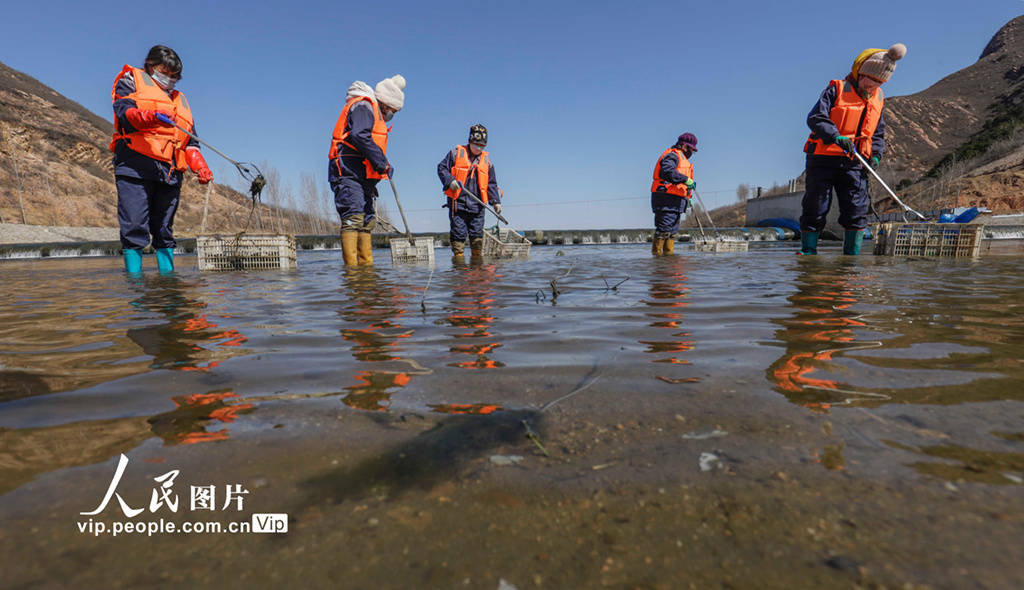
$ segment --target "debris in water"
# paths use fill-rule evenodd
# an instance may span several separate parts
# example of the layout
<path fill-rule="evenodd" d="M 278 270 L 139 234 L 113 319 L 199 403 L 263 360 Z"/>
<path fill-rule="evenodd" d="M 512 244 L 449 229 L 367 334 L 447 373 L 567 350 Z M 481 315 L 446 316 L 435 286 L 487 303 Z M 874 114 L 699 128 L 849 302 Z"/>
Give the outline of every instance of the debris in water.
<path fill-rule="evenodd" d="M 721 462 L 718 456 L 712 453 L 704 452 L 700 454 L 699 465 L 702 472 L 707 472 L 721 467 Z"/>
<path fill-rule="evenodd" d="M 498 466 L 506 466 L 515 465 L 521 462 L 525 458 L 520 455 L 492 455 L 490 458 L 491 463 Z"/>
<path fill-rule="evenodd" d="M 687 433 L 682 435 L 682 439 L 701 440 L 725 436 L 729 433 L 723 430 L 715 429 L 711 431 L 702 433 L 695 432 Z"/>
<path fill-rule="evenodd" d="M 519 590 L 515 586 L 509 583 L 503 579 L 499 579 L 499 585 L 497 590 Z"/>

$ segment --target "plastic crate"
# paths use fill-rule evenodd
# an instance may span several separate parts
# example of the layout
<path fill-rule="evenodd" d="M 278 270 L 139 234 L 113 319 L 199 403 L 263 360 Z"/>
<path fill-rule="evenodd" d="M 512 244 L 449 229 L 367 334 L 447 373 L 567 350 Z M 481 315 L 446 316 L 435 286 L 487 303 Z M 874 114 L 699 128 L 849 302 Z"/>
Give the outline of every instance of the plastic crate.
<path fill-rule="evenodd" d="M 242 234 L 240 235 L 215 235 L 197 236 L 196 241 L 196 249 L 199 271 L 262 270 L 293 269 L 297 267 L 295 236 L 279 234 Z"/>
<path fill-rule="evenodd" d="M 498 258 L 529 257 L 531 242 L 527 238 L 508 228 L 502 228 L 495 231 L 484 231 L 483 255 L 487 257 Z"/>
<path fill-rule="evenodd" d="M 407 238 L 390 238 L 390 246 L 393 263 L 428 262 L 427 263 L 433 264 L 435 260 L 435 245 L 433 237 L 426 237 L 422 238 L 414 238 L 411 240 Z"/>
<path fill-rule="evenodd" d="M 975 257 L 979 255 L 984 226 L 979 224 L 931 223 L 885 223 L 876 228 L 874 242 L 874 254 L 889 256 L 907 256 L 957 258 L 966 258 Z"/>

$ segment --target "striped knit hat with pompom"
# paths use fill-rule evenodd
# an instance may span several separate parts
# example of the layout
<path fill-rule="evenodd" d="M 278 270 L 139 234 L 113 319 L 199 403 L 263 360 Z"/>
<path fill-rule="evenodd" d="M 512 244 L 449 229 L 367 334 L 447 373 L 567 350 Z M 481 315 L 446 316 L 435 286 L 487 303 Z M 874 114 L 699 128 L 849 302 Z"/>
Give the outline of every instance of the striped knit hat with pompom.
<path fill-rule="evenodd" d="M 867 49 L 860 53 L 853 64 L 851 71 L 854 78 L 865 75 L 883 83 L 888 81 L 896 66 L 896 62 L 905 56 L 907 49 L 902 43 L 896 43 L 887 50 L 875 48 Z"/>

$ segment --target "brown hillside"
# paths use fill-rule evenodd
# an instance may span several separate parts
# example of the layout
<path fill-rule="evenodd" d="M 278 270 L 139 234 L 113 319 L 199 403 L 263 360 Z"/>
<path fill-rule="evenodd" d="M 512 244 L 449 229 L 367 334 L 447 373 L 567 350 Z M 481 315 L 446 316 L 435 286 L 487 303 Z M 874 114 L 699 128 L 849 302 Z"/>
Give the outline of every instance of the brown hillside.
<path fill-rule="evenodd" d="M 1015 101 L 1024 80 L 1024 15 L 1012 20 L 1000 29 L 986 46 L 977 62 L 944 78 L 925 90 L 912 95 L 895 97 L 886 100 L 885 111 L 889 147 L 887 151 L 890 168 L 898 179 L 917 179 L 944 157 L 981 130 L 984 123 L 992 117 L 997 107 Z"/>
<path fill-rule="evenodd" d="M 0 63 L 0 221 L 44 225 L 117 227 L 116 196 L 109 143 L 112 124 L 31 77 Z M 282 189 L 279 176 L 267 167 L 264 171 L 271 182 L 263 195 L 264 200 L 281 207 L 260 207 L 260 217 L 253 216 L 252 228 L 261 223 L 265 228 L 290 233 L 333 233 L 334 229 L 326 198 L 312 182 L 303 187 L 306 214 L 296 213 L 293 197 Z M 225 185 L 218 184 L 212 189 L 206 231 L 237 231 L 245 225 L 251 202 L 248 197 Z M 206 188 L 198 185 L 193 174 L 187 173 L 175 226 L 177 235 L 193 235 L 199 232 Z M 214 156 L 207 152 L 212 165 Z"/>

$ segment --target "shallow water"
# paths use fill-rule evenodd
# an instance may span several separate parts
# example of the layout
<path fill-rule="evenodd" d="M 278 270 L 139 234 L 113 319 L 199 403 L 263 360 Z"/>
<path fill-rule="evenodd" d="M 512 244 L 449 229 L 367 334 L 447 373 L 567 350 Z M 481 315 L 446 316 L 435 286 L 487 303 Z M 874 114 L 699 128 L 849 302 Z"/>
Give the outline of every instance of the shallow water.
<path fill-rule="evenodd" d="M 572 248 L 534 248 L 532 259 L 454 266 L 444 259 L 432 270 L 420 265 L 391 266 L 386 251 L 377 251 L 373 270 L 344 271 L 335 252 L 304 253 L 297 272 L 199 274 L 189 258 L 179 258 L 176 276 L 125 277 L 115 259 L 4 263 L 0 318 L 0 426 L 18 431 L 55 428 L 74 422 L 103 423 L 103 428 L 89 428 L 91 443 L 104 443 L 104 431 L 125 436 L 105 421 L 132 423 L 145 416 L 150 425 L 133 434 L 139 442 L 153 435 L 172 445 L 227 439 L 233 430 L 271 428 L 260 416 L 264 404 L 320 405 L 326 399 L 365 411 L 491 412 L 498 408 L 537 408 L 555 399 L 550 386 L 571 374 L 582 379 L 594 366 L 630 382 L 640 392 L 653 380 L 694 385 L 710 377 L 720 381 L 738 369 L 763 371 L 763 381 L 737 384 L 751 395 L 778 395 L 811 409 L 908 403 L 945 405 L 953 418 L 958 403 L 1024 399 L 1024 261 L 1015 258 L 968 261 L 891 260 L 879 257 L 796 257 L 787 249 L 760 249 L 747 254 L 688 253 L 654 260 L 644 246 L 593 246 Z"/>
<path fill-rule="evenodd" d="M 190 257 L 180 257 L 177 275 L 128 278 L 113 259 L 20 261 L 0 265 L 0 493 L 8 493 L 48 473 L 103 462 L 140 447 L 190 447 L 192 460 L 202 461 L 202 451 L 244 434 L 250 442 L 296 424 L 306 438 L 335 433 L 318 422 L 325 413 L 350 412 L 398 416 L 496 415 L 517 411 L 535 413 L 579 401 L 595 383 L 627 400 L 713 393 L 717 415 L 744 414 L 752 404 L 789 404 L 797 414 L 828 415 L 848 440 L 821 450 L 820 464 L 864 474 L 1018 487 L 1024 474 L 1024 259 L 995 258 L 972 261 L 895 260 L 878 257 L 796 257 L 790 247 L 763 247 L 742 254 L 680 253 L 675 257 L 652 258 L 647 245 L 534 247 L 530 259 L 452 265 L 442 249 L 436 267 L 390 265 L 386 250 L 377 250 L 374 269 L 343 270 L 339 252 L 302 252 L 295 272 L 199 274 Z M 720 436 L 710 428 L 687 435 L 691 441 Z"/>

